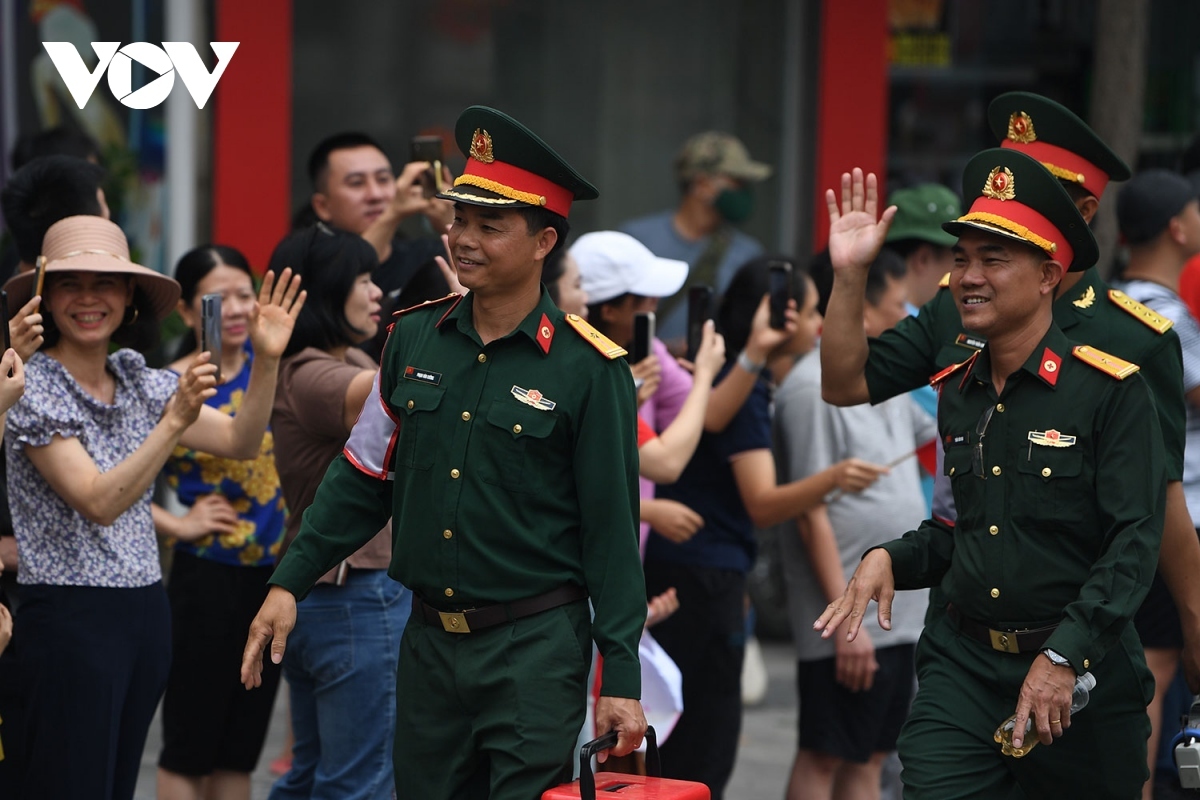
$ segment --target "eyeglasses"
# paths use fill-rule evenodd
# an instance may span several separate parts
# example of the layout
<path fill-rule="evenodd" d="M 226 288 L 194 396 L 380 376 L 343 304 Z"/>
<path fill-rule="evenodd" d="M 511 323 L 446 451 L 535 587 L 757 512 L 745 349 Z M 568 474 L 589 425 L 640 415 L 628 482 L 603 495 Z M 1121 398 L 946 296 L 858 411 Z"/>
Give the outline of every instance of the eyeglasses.
<path fill-rule="evenodd" d="M 976 440 L 972 460 L 972 464 L 975 475 L 985 480 L 987 476 L 984 470 L 983 455 L 983 442 L 987 429 L 996 407 L 993 405 L 984 410 L 976 426 Z"/>

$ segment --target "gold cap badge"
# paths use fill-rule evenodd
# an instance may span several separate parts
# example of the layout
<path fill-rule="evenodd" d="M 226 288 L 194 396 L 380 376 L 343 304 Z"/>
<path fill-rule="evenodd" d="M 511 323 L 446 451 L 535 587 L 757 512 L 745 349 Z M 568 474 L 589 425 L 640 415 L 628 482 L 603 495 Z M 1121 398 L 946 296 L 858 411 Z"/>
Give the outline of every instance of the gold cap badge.
<path fill-rule="evenodd" d="M 989 174 L 982 191 L 983 196 L 1002 201 L 1015 199 L 1015 184 L 1013 172 L 1007 167 L 996 166 Z"/>
<path fill-rule="evenodd" d="M 1024 110 L 1010 114 L 1007 132 L 1007 138 L 1012 141 L 1023 144 L 1035 142 L 1037 138 L 1031 118 Z"/>
<path fill-rule="evenodd" d="M 469 156 L 482 163 L 491 163 L 495 160 L 492 139 L 488 132 L 477 128 L 473 135 L 469 152 Z"/>

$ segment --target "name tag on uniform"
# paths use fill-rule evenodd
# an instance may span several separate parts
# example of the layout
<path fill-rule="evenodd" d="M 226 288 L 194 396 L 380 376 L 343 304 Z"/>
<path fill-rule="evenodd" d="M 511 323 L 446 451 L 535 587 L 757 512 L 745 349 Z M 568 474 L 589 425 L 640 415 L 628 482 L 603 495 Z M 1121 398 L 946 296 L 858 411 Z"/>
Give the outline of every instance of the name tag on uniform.
<path fill-rule="evenodd" d="M 956 344 L 976 350 L 981 350 L 986 344 L 986 340 L 966 333 L 960 333 L 956 340 Z"/>
<path fill-rule="evenodd" d="M 1076 444 L 1077 437 L 1072 435 L 1065 435 L 1056 430 L 1053 429 L 1045 431 L 1030 431 L 1028 435 L 1028 440 L 1035 444 L 1052 447 L 1068 447 Z"/>
<path fill-rule="evenodd" d="M 431 371 L 410 366 L 406 366 L 404 373 L 404 378 L 410 380 L 428 383 L 432 385 L 438 385 L 442 377 L 441 373 Z"/>
<path fill-rule="evenodd" d="M 970 432 L 958 434 L 949 434 L 944 437 L 944 447 L 963 446 L 970 445 L 971 441 Z"/>

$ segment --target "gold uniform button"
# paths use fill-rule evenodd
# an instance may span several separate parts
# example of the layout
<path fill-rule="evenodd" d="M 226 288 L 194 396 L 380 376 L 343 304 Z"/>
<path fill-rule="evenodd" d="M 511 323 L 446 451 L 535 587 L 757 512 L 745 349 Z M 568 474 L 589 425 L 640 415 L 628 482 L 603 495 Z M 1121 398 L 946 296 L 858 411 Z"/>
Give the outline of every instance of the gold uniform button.
<path fill-rule="evenodd" d="M 448 540 L 453 537 L 453 533 L 451 530 L 447 529 L 443 531 L 443 535 L 444 539 Z"/>
<path fill-rule="evenodd" d="M 989 529 L 989 533 L 994 536 L 998 534 L 999 530 L 998 526 L 992 525 Z"/>
<path fill-rule="evenodd" d="M 444 591 L 445 596 L 450 597 L 454 596 L 454 590 L 451 588 L 446 588 Z"/>
<path fill-rule="evenodd" d="M 452 479 L 458 479 L 462 473 L 457 468 L 450 470 L 450 475 Z"/>
<path fill-rule="evenodd" d="M 951 467 L 949 471 L 949 475 L 952 476 L 954 475 L 956 471 L 956 467 Z"/>
<path fill-rule="evenodd" d="M 1005 409 L 1005 407 L 1003 403 L 998 403 L 996 407 L 996 411 L 1000 413 L 1004 413 Z"/>
<path fill-rule="evenodd" d="M 471 417 L 471 413 L 468 411 L 464 411 L 461 416 L 464 421 L 470 421 Z"/>
<path fill-rule="evenodd" d="M 1083 667 L 1086 669 L 1090 668 L 1090 660 L 1085 658 L 1083 661 Z"/>
<path fill-rule="evenodd" d="M 487 361 L 487 357 L 485 353 L 480 353 L 477 357 L 478 362 L 480 363 L 484 363 Z"/>
<path fill-rule="evenodd" d="M 999 588 L 992 588 L 989 595 L 993 598 L 998 598 L 1000 594 Z"/>
<path fill-rule="evenodd" d="M 406 405 L 407 409 L 412 410 L 414 407 L 414 401 L 410 400 L 406 402 Z"/>
<path fill-rule="evenodd" d="M 1048 467 L 1042 469 L 1041 473 L 1043 477 L 1048 477 L 1052 474 L 1052 470 Z"/>
<path fill-rule="evenodd" d="M 520 434 L 522 430 L 522 426 L 519 424 L 515 424 L 512 429 L 514 434 Z"/>
<path fill-rule="evenodd" d="M 997 476 L 1001 475 L 1002 470 L 1001 470 L 1000 466 L 993 466 L 992 471 L 993 475 Z"/>

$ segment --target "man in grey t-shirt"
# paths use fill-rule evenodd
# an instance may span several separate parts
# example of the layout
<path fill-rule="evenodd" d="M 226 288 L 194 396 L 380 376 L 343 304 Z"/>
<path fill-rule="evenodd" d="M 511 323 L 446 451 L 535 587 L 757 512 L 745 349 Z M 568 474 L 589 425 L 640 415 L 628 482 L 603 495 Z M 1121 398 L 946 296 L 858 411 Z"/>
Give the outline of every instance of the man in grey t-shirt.
<path fill-rule="evenodd" d="M 914 451 L 937 437 L 935 419 L 904 395 L 873 406 L 834 407 L 821 400 L 820 352 L 813 352 L 797 363 L 776 393 L 774 421 L 777 465 L 781 481 L 802 479 L 850 456 L 892 466 L 891 472 L 859 495 L 832 493 L 823 504 L 802 515 L 781 538 L 790 614 L 798 660 L 797 677 L 800 700 L 799 744 L 787 796 L 832 797 L 834 786 L 879 787 L 883 763 L 893 750 L 911 701 L 914 678 L 914 649 L 922 629 L 927 591 L 907 592 L 895 599 L 891 629 L 885 632 L 871 616 L 854 642 L 838 637 L 822 639 L 810 622 L 842 594 L 864 551 L 889 539 L 897 526 L 915 527 L 927 514 Z M 868 271 L 864 325 L 868 336 L 877 336 L 906 316 L 903 259 L 885 249 Z M 827 282 L 819 307 L 828 299 Z"/>
<path fill-rule="evenodd" d="M 695 135 L 685 142 L 675 162 L 676 177 L 682 193 L 678 207 L 627 221 L 618 229 L 639 240 L 658 257 L 686 261 L 691 269 L 683 291 L 660 303 L 657 333 L 669 345 L 677 345 L 686 335 L 686 289 L 698 285 L 711 285 L 718 294 L 724 291 L 737 268 L 763 251 L 761 244 L 735 227 L 750 218 L 754 207 L 752 185 L 767 178 L 772 171 L 769 165 L 752 160 L 742 141 L 729 134 L 711 131 Z"/>

